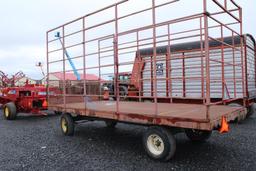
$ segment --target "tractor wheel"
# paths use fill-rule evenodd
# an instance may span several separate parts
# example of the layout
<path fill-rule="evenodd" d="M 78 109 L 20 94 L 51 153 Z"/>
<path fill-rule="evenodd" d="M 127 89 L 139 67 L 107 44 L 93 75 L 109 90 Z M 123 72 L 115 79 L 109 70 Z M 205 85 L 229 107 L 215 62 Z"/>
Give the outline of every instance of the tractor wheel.
<path fill-rule="evenodd" d="M 191 129 L 187 129 L 186 128 L 185 133 L 190 140 L 194 142 L 203 142 L 207 140 L 211 137 L 212 131 L 207 131 L 197 130 Z"/>
<path fill-rule="evenodd" d="M 67 136 L 73 136 L 74 134 L 74 127 L 75 127 L 73 118 L 72 117 L 70 114 L 62 114 L 60 122 L 61 126 L 62 133 Z"/>
<path fill-rule="evenodd" d="M 59 111 L 54 111 L 54 114 L 57 115 L 61 115 L 63 113 Z"/>
<path fill-rule="evenodd" d="M 4 105 L 4 115 L 5 119 L 10 120 L 15 120 L 17 115 L 17 110 L 15 104 L 13 102 L 9 102 L 11 103 L 6 103 L 8 104 Z"/>
<path fill-rule="evenodd" d="M 247 117 L 249 117 L 256 113 L 256 103 L 254 103 L 248 107 L 248 110 Z"/>
<path fill-rule="evenodd" d="M 106 121 L 105 122 L 105 123 L 108 129 L 109 128 L 116 128 L 114 127 L 118 124 L 117 123 L 116 121 L 112 121 L 108 120 Z"/>
<path fill-rule="evenodd" d="M 174 155 L 176 150 L 176 141 L 170 130 L 160 127 L 151 127 L 144 133 L 143 138 L 143 145 L 145 150 L 149 157 L 150 157 L 153 159 L 163 161 L 167 161 L 171 159 Z"/>
<path fill-rule="evenodd" d="M 119 88 L 119 92 L 120 96 L 124 97 L 128 95 L 128 87 L 124 86 L 120 86 Z"/>

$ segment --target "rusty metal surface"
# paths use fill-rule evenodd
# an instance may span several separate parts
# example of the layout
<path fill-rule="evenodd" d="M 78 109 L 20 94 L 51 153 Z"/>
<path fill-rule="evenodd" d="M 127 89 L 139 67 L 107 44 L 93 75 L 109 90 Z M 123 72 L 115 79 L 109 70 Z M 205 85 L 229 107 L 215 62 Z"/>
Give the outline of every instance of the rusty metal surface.
<path fill-rule="evenodd" d="M 203 0 L 199 11 L 193 11 L 187 16 L 172 16 L 171 9 L 177 5 L 182 10 L 184 5 L 190 1 L 169 0 L 165 3 L 155 0 L 145 2 L 145 6 L 135 10 L 131 9 L 124 14 L 131 1 L 122 1 L 57 27 L 47 32 L 47 80 L 49 87 L 59 89 L 59 94 L 49 94 L 49 104 L 55 110 L 82 115 L 107 118 L 136 123 L 165 125 L 189 128 L 210 129 L 217 126 L 221 117 L 225 115 L 230 120 L 246 113 L 242 108 L 238 109 L 225 106 L 220 106 L 236 101 L 246 106 L 246 88 L 246 58 L 242 36 L 242 9 L 233 0 L 227 0 L 223 3 L 213 0 Z M 118 77 L 122 73 L 131 73 L 130 83 L 134 84 L 133 96 L 122 93 L 120 84 L 124 82 Z M 200 45 L 196 55 L 191 54 L 191 46 L 185 51 L 174 53 L 170 48 L 176 44 L 185 43 L 197 41 Z M 65 50 L 70 52 L 73 62 L 83 80 L 69 80 L 68 75 L 73 72 L 65 55 Z M 113 101 L 105 101 L 103 92 L 105 85 L 110 83 L 114 92 L 109 96 Z M 176 104 L 175 101 L 178 97 L 183 103 L 195 101 L 200 99 L 201 105 L 183 104 Z M 150 48 L 153 52 L 148 56 L 144 57 L 138 52 Z M 58 45 L 58 39 L 54 38 L 55 31 L 59 33 L 64 46 Z M 99 80 L 90 80 L 84 76 L 92 73 Z M 166 53 L 158 54 L 158 47 L 167 47 Z M 214 42 L 220 45 L 217 50 L 210 46 L 209 42 Z M 144 17 L 146 19 L 136 24 L 134 18 Z M 64 78 L 58 79 L 53 76 L 57 73 L 61 73 Z M 235 43 L 235 37 L 241 37 L 239 45 Z M 220 20 L 220 16 L 228 16 L 229 20 Z M 225 42 L 225 37 L 230 37 L 231 42 Z M 250 87 L 250 91 L 255 88 L 254 82 Z M 254 76 L 255 68 L 249 72 Z M 164 97 L 165 103 L 159 103 Z M 140 103 L 147 100 L 152 103 Z M 256 60 L 249 60 L 252 65 Z M 253 58 L 253 53 L 250 58 Z"/>
<path fill-rule="evenodd" d="M 207 120 L 205 115 L 206 111 L 206 105 L 188 104 L 170 104 L 162 103 L 158 104 L 159 109 L 157 115 L 155 115 L 154 110 L 154 103 L 124 102 L 119 102 L 119 113 L 116 113 L 116 102 L 110 101 L 102 101 L 100 102 L 91 102 L 87 103 L 85 109 L 85 103 L 70 103 L 66 104 L 66 108 L 67 112 L 74 114 L 78 114 L 86 116 L 91 116 L 95 117 L 113 119 L 120 120 L 126 122 L 138 123 L 147 124 L 155 124 L 171 126 L 176 126 L 185 128 L 190 127 L 200 129 L 212 129 L 218 125 L 220 121 L 222 116 L 226 116 L 229 121 L 235 119 L 239 115 L 246 115 L 246 110 L 242 107 L 232 107 L 221 105 L 210 106 L 210 120 Z M 61 104 L 62 105 L 51 106 L 50 108 L 54 110 L 63 110 L 65 105 Z"/>

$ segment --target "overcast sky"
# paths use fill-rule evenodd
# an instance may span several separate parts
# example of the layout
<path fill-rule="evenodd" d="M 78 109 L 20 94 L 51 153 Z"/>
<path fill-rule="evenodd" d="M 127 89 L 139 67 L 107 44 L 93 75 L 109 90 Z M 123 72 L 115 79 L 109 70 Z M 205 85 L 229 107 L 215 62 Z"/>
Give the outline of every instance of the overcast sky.
<path fill-rule="evenodd" d="M 71 0 L 4 0 L 0 0 L 0 45 L 0 70 L 1 70 L 11 75 L 21 70 L 27 75 L 32 78 L 39 79 L 42 77 L 40 69 L 35 66 L 37 62 L 41 61 L 45 64 L 46 55 L 45 40 L 46 31 L 57 26 L 93 11 L 119 1 L 117 0 Z M 244 22 L 244 33 L 249 33 L 256 37 L 256 9 L 255 11 L 256 4 L 256 0 L 236 0 L 236 2 L 242 6 L 244 14 L 243 16 Z M 143 1 L 150 1 L 148 0 L 131 0 L 134 6 L 142 6 Z M 174 13 L 178 13 L 178 8 L 177 11 L 171 11 Z M 193 0 L 196 6 L 197 0 Z"/>

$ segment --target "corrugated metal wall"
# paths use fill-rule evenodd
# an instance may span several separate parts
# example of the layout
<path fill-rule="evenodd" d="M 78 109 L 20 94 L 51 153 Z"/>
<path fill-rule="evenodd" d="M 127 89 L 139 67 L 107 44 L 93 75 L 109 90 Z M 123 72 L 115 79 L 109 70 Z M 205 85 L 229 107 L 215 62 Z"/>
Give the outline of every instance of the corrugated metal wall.
<path fill-rule="evenodd" d="M 185 97 L 190 98 L 203 98 L 206 92 L 205 71 L 205 57 L 198 49 L 197 51 L 185 52 L 181 52 L 177 53 L 172 51 L 169 64 L 170 71 L 169 72 L 169 80 L 165 80 L 168 78 L 167 72 L 166 57 L 165 55 L 157 56 L 157 92 L 158 97 L 165 97 L 169 96 L 174 97 L 181 98 Z M 242 87 L 243 83 L 242 76 L 242 71 L 241 52 L 228 48 L 224 48 L 224 64 L 220 63 L 222 56 L 222 49 L 218 48 L 210 50 L 210 80 L 211 98 L 222 98 L 222 92 L 224 88 L 224 99 L 235 98 L 243 98 Z M 247 37 L 247 46 L 251 47 L 247 49 L 248 83 L 248 88 L 250 96 L 255 96 L 255 59 L 254 44 L 251 38 Z M 150 56 L 142 58 L 145 60 L 145 67 L 143 73 L 143 95 L 146 97 L 151 97 L 153 89 L 153 81 L 150 79 L 154 77 L 151 71 L 153 67 L 153 63 Z M 222 83 L 222 65 L 224 65 L 224 83 Z"/>
<path fill-rule="evenodd" d="M 254 47 L 254 43 L 252 39 L 251 38 L 247 36 L 246 42 L 247 46 L 247 73 L 248 83 L 248 87 L 249 97 L 255 97 L 256 93 L 255 86 L 255 49 L 252 47 Z"/>

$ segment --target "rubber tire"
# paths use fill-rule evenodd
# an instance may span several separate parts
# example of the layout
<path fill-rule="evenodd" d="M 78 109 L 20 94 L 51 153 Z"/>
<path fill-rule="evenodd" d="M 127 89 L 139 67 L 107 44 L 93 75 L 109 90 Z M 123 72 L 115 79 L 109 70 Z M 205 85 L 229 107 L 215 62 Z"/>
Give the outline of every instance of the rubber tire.
<path fill-rule="evenodd" d="M 4 116 L 6 120 L 15 120 L 17 116 L 17 110 L 16 105 L 12 102 L 8 102 L 10 103 L 5 104 L 3 110 L 4 108 L 3 113 L 4 111 Z M 5 108 L 8 108 L 9 112 L 10 112 L 8 117 L 6 117 L 5 112 Z"/>
<path fill-rule="evenodd" d="M 120 86 L 119 88 L 119 92 L 120 96 L 125 96 L 123 97 L 128 96 L 128 87 L 124 86 Z"/>
<path fill-rule="evenodd" d="M 248 112 L 246 116 L 247 118 L 251 116 L 256 113 L 256 103 L 254 103 L 248 107 Z"/>
<path fill-rule="evenodd" d="M 185 132 L 186 136 L 193 142 L 204 142 L 208 140 L 211 136 L 212 135 L 212 131 L 204 131 L 200 130 L 186 129 Z"/>
<path fill-rule="evenodd" d="M 238 123 L 238 124 L 242 122 L 243 119 L 239 118 L 241 117 L 238 117 L 234 120 L 230 121 L 230 123 Z M 227 105 L 230 107 L 241 107 L 243 106 L 237 103 L 231 103 Z"/>
<path fill-rule="evenodd" d="M 74 130 L 75 126 L 73 118 L 70 114 L 64 113 L 66 114 L 62 114 L 61 117 L 60 122 L 61 130 L 63 134 L 63 135 L 68 136 L 73 136 L 74 134 Z M 62 127 L 62 119 L 65 119 L 66 121 L 67 130 L 65 133 Z"/>
<path fill-rule="evenodd" d="M 54 111 L 54 114 L 57 115 L 62 115 L 62 112 L 58 111 Z"/>
<path fill-rule="evenodd" d="M 107 128 L 115 128 L 117 124 L 117 122 L 116 121 L 106 120 L 105 123 Z"/>
<path fill-rule="evenodd" d="M 171 159 L 174 155 L 176 151 L 176 141 L 170 130 L 166 128 L 160 127 L 149 127 L 147 131 L 143 134 L 143 146 L 146 152 L 149 157 L 155 160 L 162 161 L 167 161 Z M 148 148 L 147 145 L 147 141 L 149 136 L 153 134 L 155 134 L 159 136 L 162 140 L 164 144 L 164 150 L 161 154 L 157 156 L 151 153 Z"/>

